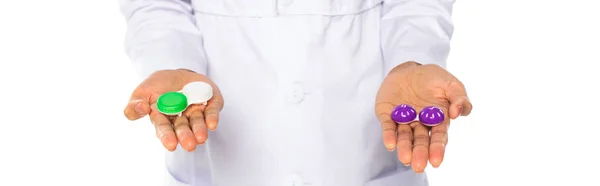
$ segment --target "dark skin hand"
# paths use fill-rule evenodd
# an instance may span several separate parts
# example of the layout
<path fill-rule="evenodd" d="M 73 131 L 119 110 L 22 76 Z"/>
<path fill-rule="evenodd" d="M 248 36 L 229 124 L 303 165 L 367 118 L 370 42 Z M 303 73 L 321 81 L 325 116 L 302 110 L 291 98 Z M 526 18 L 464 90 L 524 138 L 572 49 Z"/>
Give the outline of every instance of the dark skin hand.
<path fill-rule="evenodd" d="M 130 120 L 136 120 L 148 115 L 156 129 L 156 134 L 165 148 L 170 151 L 174 151 L 179 143 L 181 147 L 189 151 L 195 150 L 197 144 L 204 144 L 208 137 L 208 133 L 207 129 L 214 130 L 216 129 L 219 117 L 219 113 L 223 107 L 224 101 L 219 89 L 208 77 L 191 71 L 190 70 L 164 70 L 155 72 L 142 82 L 133 92 L 129 102 L 124 110 L 125 116 Z M 206 106 L 199 104 L 190 106 L 179 116 L 167 116 L 159 112 L 156 108 L 155 104 L 159 96 L 166 92 L 177 91 L 181 90 L 187 83 L 199 81 L 209 83 L 213 87 L 213 96 L 208 102 Z"/>
<path fill-rule="evenodd" d="M 392 151 L 397 147 L 398 159 L 406 165 L 411 165 L 415 172 L 423 172 L 429 161 L 433 167 L 437 167 L 442 163 L 448 138 L 448 130 L 450 119 L 454 119 L 461 115 L 466 116 L 471 112 L 472 106 L 466 94 L 465 87 L 459 80 L 444 69 L 436 65 L 420 65 L 414 62 L 406 62 L 394 68 L 383 81 L 376 98 L 375 112 L 381 123 L 383 131 L 383 140 L 388 150 Z M 131 120 L 136 120 L 149 115 L 152 122 L 156 129 L 156 133 L 165 148 L 174 151 L 179 142 L 185 150 L 194 151 L 197 144 L 203 144 L 208 137 L 207 130 L 215 130 L 217 126 L 219 113 L 223 107 L 224 100 L 217 86 L 207 76 L 186 70 L 162 70 L 154 73 L 141 83 L 133 92 L 129 102 L 124 110 L 125 116 Z M 202 105 L 191 105 L 180 117 L 168 117 L 157 111 L 154 105 L 161 94 L 171 91 L 178 91 L 186 84 L 195 81 L 202 81 L 213 85 L 213 97 L 206 106 Z M 406 125 L 398 125 L 390 119 L 390 114 L 393 108 L 399 104 L 409 104 L 419 111 L 426 106 L 437 106 L 444 111 L 446 117 L 443 123 L 434 127 L 427 127 L 416 121 Z"/>
<path fill-rule="evenodd" d="M 384 80 L 378 92 L 376 99 L 375 111 L 382 126 L 383 134 L 383 141 L 388 150 L 392 151 L 397 147 L 398 159 L 407 166 L 411 165 L 414 171 L 418 173 L 423 172 L 427 165 L 428 161 L 434 167 L 439 167 L 443 160 L 446 146 L 448 141 L 448 130 L 451 119 L 455 119 L 461 115 L 465 116 L 469 115 L 472 109 L 472 105 L 467 96 L 464 84 L 443 68 L 437 65 L 421 65 L 415 62 L 406 62 L 392 69 Z M 431 106 L 435 106 L 443 110 L 445 117 L 444 121 L 439 125 L 432 127 L 428 127 L 417 121 L 407 124 L 398 125 L 392 120 L 390 115 L 394 107 L 400 104 L 407 104 L 413 106 L 419 113 L 424 107 Z"/>

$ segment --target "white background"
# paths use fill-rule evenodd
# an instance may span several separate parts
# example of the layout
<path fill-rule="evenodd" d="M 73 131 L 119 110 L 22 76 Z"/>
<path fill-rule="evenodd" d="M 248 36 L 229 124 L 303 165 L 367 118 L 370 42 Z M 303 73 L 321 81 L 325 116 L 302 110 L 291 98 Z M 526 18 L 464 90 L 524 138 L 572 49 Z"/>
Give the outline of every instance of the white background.
<path fill-rule="evenodd" d="M 427 168 L 432 186 L 486 185 L 600 185 L 599 153 L 600 111 L 600 2 L 594 0 L 458 0 L 454 10 L 455 32 L 448 69 L 464 82 L 474 105 L 473 115 L 453 121 L 446 160 L 439 169 Z M 134 73 L 123 50 L 125 25 L 116 0 L 39 0 L 17 1 L 1 0 L 0 8 L 0 185 L 88 185 L 149 186 L 162 184 L 164 151 L 147 119 L 134 122 L 127 121 L 122 113 L 130 92 L 140 80 Z"/>

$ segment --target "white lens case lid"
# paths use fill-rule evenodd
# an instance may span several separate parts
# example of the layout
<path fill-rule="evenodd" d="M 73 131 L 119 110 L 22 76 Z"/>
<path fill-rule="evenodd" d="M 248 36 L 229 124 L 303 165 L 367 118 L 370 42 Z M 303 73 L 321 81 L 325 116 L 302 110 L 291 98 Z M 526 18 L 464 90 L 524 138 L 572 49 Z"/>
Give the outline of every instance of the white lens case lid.
<path fill-rule="evenodd" d="M 184 94 L 187 98 L 188 101 L 188 105 L 195 104 L 202 104 L 206 105 L 208 100 L 212 99 L 213 93 L 212 87 L 209 83 L 201 82 L 197 81 L 199 82 L 193 82 L 189 83 L 183 87 L 183 88 L 180 92 Z"/>

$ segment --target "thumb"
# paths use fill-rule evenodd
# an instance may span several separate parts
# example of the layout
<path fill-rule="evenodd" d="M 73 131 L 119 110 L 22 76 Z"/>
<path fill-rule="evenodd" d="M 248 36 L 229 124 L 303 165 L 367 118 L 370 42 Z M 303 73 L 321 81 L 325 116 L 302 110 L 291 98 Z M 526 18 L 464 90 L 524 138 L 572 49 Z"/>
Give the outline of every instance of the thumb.
<path fill-rule="evenodd" d="M 150 112 L 150 94 L 144 91 L 139 90 L 139 88 L 134 91 L 127 105 L 124 110 L 124 114 L 127 119 L 132 120 L 136 120 L 145 116 Z"/>
<path fill-rule="evenodd" d="M 153 73 L 138 85 L 131 95 L 129 102 L 124 110 L 124 115 L 130 120 L 136 120 L 145 116 L 149 114 L 151 110 L 150 105 L 154 103 L 162 93 L 169 91 L 174 91 L 180 89 L 186 81 L 185 75 L 182 70 L 161 70 Z"/>
<path fill-rule="evenodd" d="M 472 109 L 472 105 L 468 97 L 467 96 L 466 90 L 462 82 L 461 83 L 458 79 L 454 79 L 449 85 L 446 91 L 446 96 L 450 104 L 449 110 L 450 118 L 454 119 L 461 115 L 465 116 L 469 115 Z"/>

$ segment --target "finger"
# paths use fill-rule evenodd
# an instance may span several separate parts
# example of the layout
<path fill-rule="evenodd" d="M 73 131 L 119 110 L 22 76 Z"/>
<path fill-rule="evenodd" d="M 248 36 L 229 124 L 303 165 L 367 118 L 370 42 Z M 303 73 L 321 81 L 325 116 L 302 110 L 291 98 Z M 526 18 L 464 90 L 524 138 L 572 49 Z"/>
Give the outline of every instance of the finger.
<path fill-rule="evenodd" d="M 132 98 L 129 102 L 124 110 L 124 114 L 127 119 L 132 120 L 136 120 L 143 117 L 149 113 L 150 109 L 149 102 L 145 100 L 142 98 Z"/>
<path fill-rule="evenodd" d="M 413 133 L 412 129 L 410 125 L 398 125 L 397 130 L 398 130 L 397 135 L 398 140 L 397 141 L 398 158 L 405 166 L 409 166 L 411 163 L 412 156 L 413 142 Z"/>
<path fill-rule="evenodd" d="M 445 149 L 448 142 L 448 134 L 449 122 L 445 122 L 441 124 L 433 127 L 432 126 L 431 133 L 429 152 L 429 160 L 432 166 L 436 168 L 439 167 L 443 160 L 445 152 Z"/>
<path fill-rule="evenodd" d="M 150 113 L 150 118 L 152 122 L 156 129 L 156 134 L 165 148 L 170 151 L 174 151 L 178 143 L 177 138 L 170 121 L 169 120 L 166 116 L 159 112 L 153 109 Z"/>
<path fill-rule="evenodd" d="M 429 131 L 427 127 L 418 122 L 415 122 L 414 127 L 413 153 L 412 158 L 412 167 L 415 172 L 419 173 L 423 172 L 427 165 L 428 160 L 429 156 L 428 152 L 429 148 Z"/>
<path fill-rule="evenodd" d="M 448 94 L 448 99 L 451 103 L 449 109 L 450 118 L 455 119 L 459 116 L 461 115 L 465 116 L 469 115 L 472 109 L 472 105 L 470 101 L 467 96 L 465 87 L 464 86 L 459 80 L 455 80 L 449 85 L 447 96 Z"/>
<path fill-rule="evenodd" d="M 397 138 L 397 123 L 392 120 L 390 115 L 392 110 L 394 106 L 390 103 L 381 103 L 377 105 L 376 106 L 376 110 L 377 116 L 382 126 L 382 135 L 383 141 L 386 147 L 389 151 L 393 151 L 396 146 Z"/>
<path fill-rule="evenodd" d="M 191 105 L 184 113 L 189 119 L 190 125 L 195 138 L 197 144 L 204 144 L 208 137 L 207 128 L 205 121 L 204 114 L 203 116 L 203 111 L 205 107 L 204 105 Z"/>
<path fill-rule="evenodd" d="M 213 85 L 213 96 L 208 102 L 206 108 L 204 112 L 205 120 L 207 127 L 211 130 L 215 130 L 217 126 L 219 119 L 219 113 L 222 109 L 224 104 L 224 100 L 222 95 L 217 87 Z"/>
<path fill-rule="evenodd" d="M 182 148 L 186 150 L 191 151 L 195 150 L 196 145 L 196 141 L 194 135 L 191 130 L 187 117 L 182 115 L 175 118 L 173 123 L 176 136 Z"/>
<path fill-rule="evenodd" d="M 469 115 L 472 109 L 472 105 L 468 98 L 465 96 L 456 96 L 458 97 L 453 97 L 449 98 L 451 104 L 450 105 L 449 110 L 450 118 L 455 119 L 460 115 L 465 116 Z"/>

